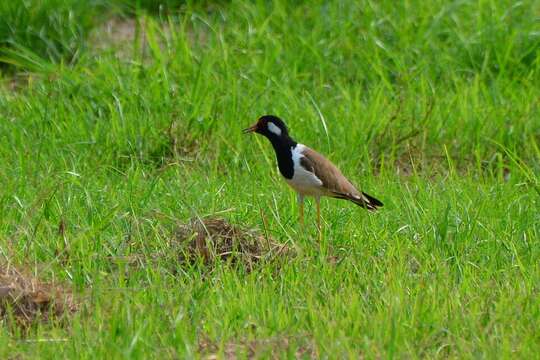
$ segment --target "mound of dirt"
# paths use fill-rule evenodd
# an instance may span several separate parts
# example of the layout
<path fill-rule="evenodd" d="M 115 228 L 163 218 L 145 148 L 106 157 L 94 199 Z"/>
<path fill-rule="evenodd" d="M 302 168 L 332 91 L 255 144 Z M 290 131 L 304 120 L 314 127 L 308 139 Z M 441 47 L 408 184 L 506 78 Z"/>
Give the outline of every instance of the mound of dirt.
<path fill-rule="evenodd" d="M 12 314 L 19 325 L 27 326 L 38 321 L 46 322 L 56 319 L 60 319 L 65 315 L 75 312 L 77 308 L 72 296 L 69 292 L 55 285 L 43 283 L 34 277 L 30 276 L 23 272 L 8 264 L 0 264 L 0 319 L 10 318 L 8 314 Z"/>
<path fill-rule="evenodd" d="M 244 229 L 231 224 L 225 220 L 220 218 L 193 218 L 188 223 L 178 226 L 175 232 L 174 238 L 174 242 L 181 246 L 181 260 L 191 260 L 194 258 L 201 257 L 208 263 L 212 262 L 219 258 L 220 259 L 230 261 L 234 263 L 241 262 L 251 268 L 252 265 L 262 259 L 268 259 L 292 251 L 289 247 L 284 244 L 279 244 L 271 238 L 262 235 L 253 229 Z"/>

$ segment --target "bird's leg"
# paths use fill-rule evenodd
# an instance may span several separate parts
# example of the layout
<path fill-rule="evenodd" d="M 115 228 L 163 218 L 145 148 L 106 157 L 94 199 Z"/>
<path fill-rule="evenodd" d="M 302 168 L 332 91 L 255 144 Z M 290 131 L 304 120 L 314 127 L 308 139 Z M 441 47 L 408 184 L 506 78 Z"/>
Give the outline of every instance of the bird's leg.
<path fill-rule="evenodd" d="M 304 230 L 304 195 L 300 194 L 297 195 L 297 200 L 299 208 L 299 220 L 302 231 Z"/>
<path fill-rule="evenodd" d="M 319 234 L 320 239 L 322 236 L 321 220 L 320 215 L 320 198 L 318 195 L 316 198 L 315 196 L 317 215 L 317 227 Z"/>

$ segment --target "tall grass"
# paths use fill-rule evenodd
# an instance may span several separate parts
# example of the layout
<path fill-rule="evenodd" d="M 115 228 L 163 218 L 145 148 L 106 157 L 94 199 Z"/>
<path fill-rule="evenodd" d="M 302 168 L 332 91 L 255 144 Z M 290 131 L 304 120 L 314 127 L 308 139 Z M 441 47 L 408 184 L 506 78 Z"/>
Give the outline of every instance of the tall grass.
<path fill-rule="evenodd" d="M 0 5 L 0 47 L 2 51 L 2 63 L 7 63 L 24 67 L 24 54 L 32 53 L 41 58 L 51 61 L 57 61 L 64 60 L 71 63 L 76 60 L 80 52 L 84 50 L 86 37 L 91 28 L 96 25 L 99 12 L 98 1 L 90 0 L 81 1 L 69 0 L 51 0 L 43 1 L 17 0 L 15 1 L 3 1 Z M 15 56 L 21 53 L 22 56 Z"/>
<path fill-rule="evenodd" d="M 152 354 L 168 357 L 191 357 L 209 353 L 269 356 L 390 357 L 530 357 L 538 351 L 539 304 L 537 298 L 540 217 L 538 191 L 540 150 L 538 5 L 535 1 L 379 2 L 231 2 L 212 8 L 188 3 L 176 13 L 156 17 L 138 13 L 139 38 L 129 57 L 81 50 L 76 64 L 49 63 L 50 74 L 15 92 L 0 87 L 0 125 L 1 197 L 0 250 L 12 261 L 30 266 L 45 279 L 57 279 L 75 288 L 85 305 L 66 328 L 52 324 L 38 325 L 26 335 L 0 331 L 0 356 L 145 358 Z M 337 200 L 324 201 L 324 239 L 319 243 L 312 223 L 304 235 L 299 231 L 294 196 L 279 179 L 271 147 L 261 138 L 243 136 L 239 131 L 264 113 L 276 113 L 286 121 L 294 138 L 327 154 L 351 180 L 386 203 L 382 211 L 371 215 Z M 156 259 L 154 255 L 169 248 L 176 223 L 215 213 L 240 226 L 256 227 L 295 249 L 296 256 L 262 264 L 252 272 L 220 262 L 210 269 L 199 262 L 187 267 L 168 256 Z M 133 257 L 144 260 L 140 267 L 126 261 Z M 30 338 L 49 341 L 19 343 Z M 307 219 L 313 219 L 313 210 L 308 207 Z"/>
<path fill-rule="evenodd" d="M 114 0 L 109 1 L 97 0 L 16 0 L 12 1 L 3 1 L 0 5 L 0 63 L 4 69 L 13 70 L 13 67 L 28 71 L 38 71 L 43 69 L 36 66 L 41 62 L 64 62 L 72 65 L 88 49 L 88 40 L 91 30 L 103 24 L 104 20 L 114 16 L 132 16 L 144 12 L 164 16 L 170 13 L 177 13 L 190 2 L 182 0 L 140 0 L 136 1 Z"/>

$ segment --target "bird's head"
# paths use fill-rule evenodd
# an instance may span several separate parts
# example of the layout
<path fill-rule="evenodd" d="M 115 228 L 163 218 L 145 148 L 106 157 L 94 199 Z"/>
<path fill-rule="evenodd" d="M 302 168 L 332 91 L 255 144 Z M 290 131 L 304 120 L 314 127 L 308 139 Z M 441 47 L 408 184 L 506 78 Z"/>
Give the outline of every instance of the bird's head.
<path fill-rule="evenodd" d="M 255 124 L 250 127 L 243 130 L 244 133 L 249 133 L 254 132 L 262 135 L 268 138 L 276 137 L 279 138 L 286 136 L 288 136 L 288 130 L 286 125 L 281 119 L 276 116 L 272 115 L 264 115 L 259 118 Z"/>

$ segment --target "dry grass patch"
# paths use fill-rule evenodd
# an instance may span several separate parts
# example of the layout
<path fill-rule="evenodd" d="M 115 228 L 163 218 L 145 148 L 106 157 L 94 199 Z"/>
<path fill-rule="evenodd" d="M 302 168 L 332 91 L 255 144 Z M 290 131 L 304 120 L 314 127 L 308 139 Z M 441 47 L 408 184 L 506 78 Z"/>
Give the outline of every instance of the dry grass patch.
<path fill-rule="evenodd" d="M 188 266 L 200 261 L 210 270 L 220 261 L 252 271 L 259 262 L 266 261 L 271 261 L 278 258 L 295 256 L 294 249 L 287 245 L 278 242 L 269 236 L 262 235 L 257 229 L 243 227 L 231 224 L 226 219 L 215 217 L 195 217 L 185 222 L 176 224 L 172 230 L 163 229 L 161 235 L 165 241 L 159 250 L 144 254 L 136 252 L 126 256 L 119 256 L 107 257 L 110 261 L 116 264 L 121 263 L 127 265 L 126 271 L 138 271 L 148 266 L 165 266 L 169 271 L 176 273 L 177 266 Z"/>
<path fill-rule="evenodd" d="M 264 236 L 254 229 L 245 229 L 232 224 L 221 218 L 193 218 L 188 222 L 178 226 L 175 232 L 173 242 L 181 247 L 181 260 L 187 261 L 197 258 L 202 257 L 206 263 L 211 263 L 218 259 L 246 265 L 248 269 L 252 269 L 253 265 L 261 260 L 274 258 L 279 255 L 288 254 L 292 251 L 287 245 L 278 243 L 270 237 Z"/>
<path fill-rule="evenodd" d="M 71 293 L 57 285 L 44 283 L 35 277 L 29 275 L 25 272 L 21 271 L 9 264 L 0 264 L 0 318 L 4 321 L 11 318 L 11 314 L 19 326 L 27 327 L 36 322 L 47 322 L 61 319 L 77 310 L 77 306 Z"/>
<path fill-rule="evenodd" d="M 143 54 L 143 63 L 147 64 L 150 60 L 147 53 L 151 52 L 149 41 L 149 32 L 162 52 L 166 52 L 167 45 L 171 40 L 171 30 L 169 24 L 165 22 L 161 22 L 149 17 L 142 16 L 135 18 L 120 16 L 114 16 L 109 19 L 101 26 L 96 27 L 91 33 L 89 42 L 93 53 L 98 54 L 111 51 L 117 59 L 124 61 L 128 61 Z"/>
<path fill-rule="evenodd" d="M 138 23 L 136 19 L 120 17 L 112 17 L 101 26 L 95 28 L 90 35 L 89 43 L 92 45 L 94 52 L 99 53 L 106 51 L 113 51 L 117 58 L 123 60 L 128 60 L 132 58 L 134 54 L 134 50 L 136 46 L 140 48 L 146 46 L 144 20 Z"/>
<path fill-rule="evenodd" d="M 221 347 L 216 343 L 204 337 L 199 342 L 199 352 L 203 359 L 209 360 L 218 359 L 238 359 L 279 358 L 286 352 L 289 357 L 307 359 L 317 359 L 319 356 L 317 349 L 311 338 L 307 336 L 287 336 L 283 335 L 262 339 L 253 339 L 251 340 L 243 339 L 233 342 L 228 342 Z"/>

